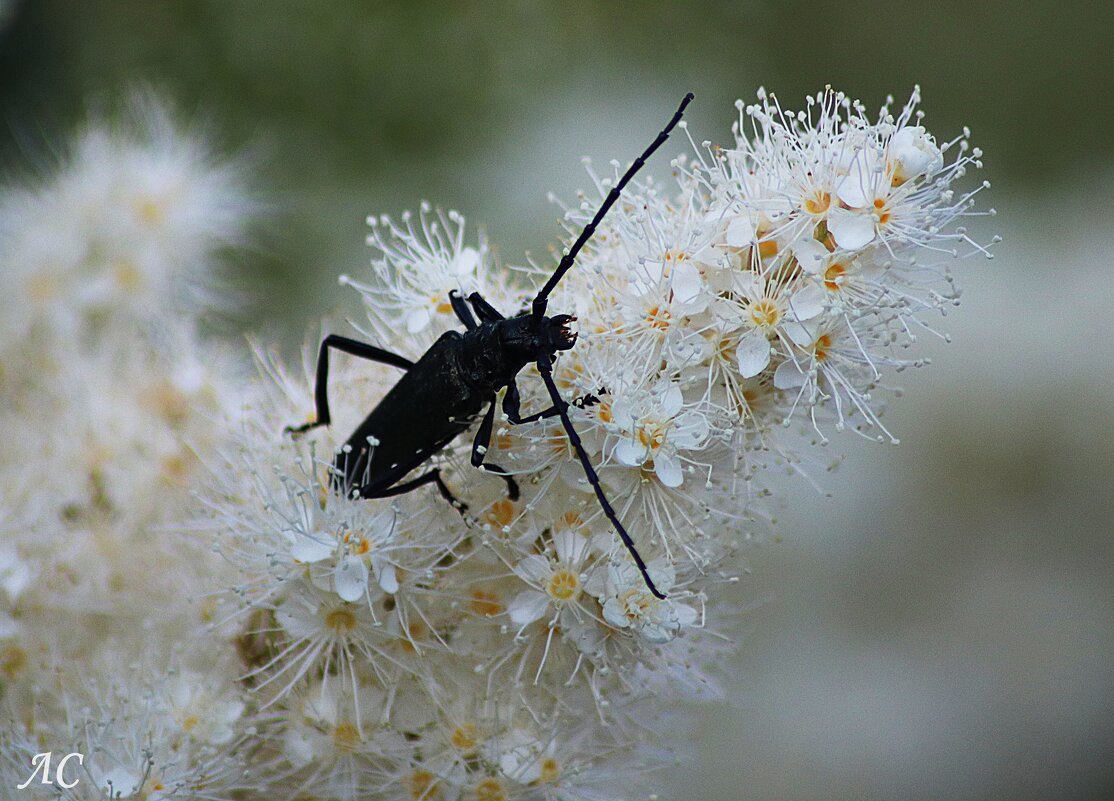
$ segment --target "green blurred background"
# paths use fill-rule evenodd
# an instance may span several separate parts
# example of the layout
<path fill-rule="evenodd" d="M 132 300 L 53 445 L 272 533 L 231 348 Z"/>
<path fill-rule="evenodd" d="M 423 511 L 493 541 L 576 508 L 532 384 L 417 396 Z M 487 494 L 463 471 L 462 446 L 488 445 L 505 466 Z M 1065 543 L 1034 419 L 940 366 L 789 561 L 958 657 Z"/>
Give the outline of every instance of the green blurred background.
<path fill-rule="evenodd" d="M 780 521 L 783 539 L 753 551 L 743 593 L 751 604 L 742 652 L 727 671 L 733 705 L 705 713 L 685 764 L 663 776 L 662 799 L 1104 799 L 1114 797 L 1114 468 L 1114 348 L 1111 342 L 1110 217 L 1114 202 L 1112 11 L 1085 3 L 943 2 L 927 4 L 765 2 L 357 3 L 35 0 L 9 3 L 0 37 L 0 163 L 7 179 L 48 167 L 65 133 L 91 109 L 112 108 L 129 85 L 154 85 L 177 103 L 187 119 L 204 122 L 222 152 L 244 152 L 268 210 L 250 251 L 238 258 L 233 279 L 249 299 L 244 316 L 220 324 L 294 347 L 324 314 L 357 315 L 357 304 L 334 280 L 367 264 L 363 220 L 368 213 L 397 212 L 425 199 L 462 210 L 514 262 L 556 240 L 558 210 L 544 199 L 549 189 L 568 199 L 587 182 L 578 157 L 630 159 L 659 127 L 685 90 L 698 94 L 688 118 L 695 137 L 727 142 L 735 97 L 750 98 L 762 84 L 793 106 L 828 83 L 876 107 L 889 92 L 902 100 L 920 83 L 930 130 L 946 139 L 968 124 L 983 150 L 997 216 L 973 227 L 983 240 L 1004 234 L 994 262 L 974 258 L 955 267 L 968 291 L 945 325 L 955 343 L 924 342 L 936 364 L 903 379 L 907 394 L 886 418 L 902 447 L 870 446 L 846 434 L 832 446 L 849 454 L 842 470 L 824 480 L 833 500 L 793 483 Z"/>

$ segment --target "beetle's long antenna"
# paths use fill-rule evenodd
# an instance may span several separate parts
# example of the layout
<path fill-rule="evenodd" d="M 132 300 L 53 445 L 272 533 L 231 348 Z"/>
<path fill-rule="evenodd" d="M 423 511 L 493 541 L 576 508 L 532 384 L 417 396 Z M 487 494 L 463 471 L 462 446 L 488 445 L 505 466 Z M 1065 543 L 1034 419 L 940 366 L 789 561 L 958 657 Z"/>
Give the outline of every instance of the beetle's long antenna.
<path fill-rule="evenodd" d="M 620 522 L 602 489 L 599 478 L 567 413 L 568 404 L 564 401 L 552 376 L 552 367 L 549 354 L 543 351 L 536 364 L 560 418 L 562 425 L 605 514 L 620 536 L 625 546 L 634 560 L 648 588 L 655 597 L 665 599 L 665 595 L 657 589 L 649 575 L 646 565 L 636 548 L 631 537 Z"/>
<path fill-rule="evenodd" d="M 626 185 L 645 163 L 645 162 L 667 139 L 672 130 L 680 120 L 686 107 L 695 96 L 690 91 L 682 100 L 679 107 L 668 124 L 644 152 L 632 164 L 620 180 L 610 191 L 593 218 L 585 227 L 566 255 L 564 255 L 556 269 L 532 302 L 532 314 L 535 319 L 539 319 L 545 314 L 549 295 L 572 266 L 579 252 L 593 234 Z"/>

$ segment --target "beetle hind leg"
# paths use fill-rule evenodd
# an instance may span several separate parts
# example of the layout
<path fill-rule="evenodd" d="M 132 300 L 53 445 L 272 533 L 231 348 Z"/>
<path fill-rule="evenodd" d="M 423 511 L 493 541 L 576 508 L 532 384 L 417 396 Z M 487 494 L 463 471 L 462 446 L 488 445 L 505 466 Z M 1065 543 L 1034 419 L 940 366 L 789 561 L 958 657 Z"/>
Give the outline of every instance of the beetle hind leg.
<path fill-rule="evenodd" d="M 467 504 L 455 497 L 442 478 L 440 468 L 434 468 L 418 477 L 406 482 L 385 488 L 375 483 L 368 484 L 352 490 L 352 495 L 361 499 L 374 499 L 391 497 L 405 494 L 427 484 L 434 483 L 442 497 L 446 499 L 460 514 L 466 515 L 468 508 Z"/>
<path fill-rule="evenodd" d="M 302 425 L 284 427 L 283 433 L 298 436 L 314 428 L 330 424 L 331 420 L 327 391 L 327 386 L 329 371 L 329 350 L 332 349 L 367 360 L 393 366 L 403 370 L 409 370 L 415 364 L 405 357 L 375 346 L 345 337 L 331 334 L 325 337 L 320 346 L 315 379 L 315 419 Z"/>

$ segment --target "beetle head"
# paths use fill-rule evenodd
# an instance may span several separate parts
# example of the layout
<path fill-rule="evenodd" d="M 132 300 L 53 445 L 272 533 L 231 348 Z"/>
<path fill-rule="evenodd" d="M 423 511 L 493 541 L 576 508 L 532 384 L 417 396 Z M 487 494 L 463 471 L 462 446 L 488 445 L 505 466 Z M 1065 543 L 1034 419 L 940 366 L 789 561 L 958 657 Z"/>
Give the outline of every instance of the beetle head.
<path fill-rule="evenodd" d="M 554 354 L 558 351 L 572 349 L 578 336 L 568 327 L 576 318 L 569 315 L 559 315 L 552 317 L 535 318 L 528 313 L 505 321 L 500 324 L 500 337 L 504 351 L 523 363 L 536 360 L 540 353 Z"/>
<path fill-rule="evenodd" d="M 569 328 L 570 323 L 575 322 L 577 317 L 563 314 L 552 317 L 543 318 L 542 347 L 554 351 L 571 349 L 577 341 L 577 334 Z"/>

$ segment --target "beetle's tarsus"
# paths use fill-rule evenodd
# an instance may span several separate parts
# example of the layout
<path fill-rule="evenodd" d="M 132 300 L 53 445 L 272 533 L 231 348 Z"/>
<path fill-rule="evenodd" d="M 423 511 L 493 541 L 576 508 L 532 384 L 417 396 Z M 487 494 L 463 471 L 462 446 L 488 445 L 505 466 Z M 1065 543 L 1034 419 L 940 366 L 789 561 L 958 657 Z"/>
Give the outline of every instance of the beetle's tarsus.
<path fill-rule="evenodd" d="M 315 428 L 326 424 L 319 421 L 315 421 L 297 426 L 288 425 L 283 428 L 283 435 L 290 434 L 293 439 L 297 439 L 302 435 Z"/>

